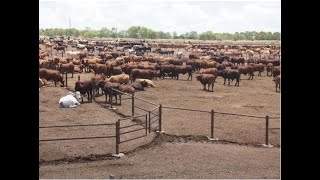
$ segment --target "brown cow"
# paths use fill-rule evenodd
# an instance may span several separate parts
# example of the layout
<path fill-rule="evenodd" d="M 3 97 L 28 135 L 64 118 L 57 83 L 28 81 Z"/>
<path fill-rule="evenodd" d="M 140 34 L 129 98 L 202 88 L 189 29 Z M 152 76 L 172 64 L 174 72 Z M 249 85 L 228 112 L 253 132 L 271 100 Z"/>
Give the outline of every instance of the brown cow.
<path fill-rule="evenodd" d="M 200 71 L 200 74 L 212 74 L 216 77 L 215 78 L 217 77 L 219 73 L 217 68 L 209 68 L 205 69 L 201 69 Z"/>
<path fill-rule="evenodd" d="M 136 78 L 148 79 L 152 80 L 153 78 L 157 77 L 158 73 L 155 71 L 151 70 L 137 69 L 133 69 L 130 76 L 131 82 L 134 82 Z"/>
<path fill-rule="evenodd" d="M 82 81 L 77 81 L 75 84 L 75 91 L 79 91 L 82 95 L 85 95 L 87 93 L 88 98 L 88 102 L 92 102 L 93 85 L 91 81 L 86 81 L 80 82 Z M 82 103 L 83 101 L 83 96 L 82 98 Z"/>
<path fill-rule="evenodd" d="M 96 77 L 96 75 L 92 77 L 91 76 L 91 80 L 93 87 L 93 89 L 95 90 L 94 92 L 93 90 L 94 94 L 99 94 L 99 88 L 98 84 L 102 81 L 105 81 L 106 80 L 106 76 L 103 74 L 99 75 L 97 75 Z"/>
<path fill-rule="evenodd" d="M 192 80 L 192 67 L 191 65 L 188 65 L 184 66 L 175 66 L 173 70 L 173 77 L 176 77 L 178 81 L 179 78 L 179 74 L 183 74 L 183 75 L 187 73 L 188 73 L 188 79 L 187 79 L 188 81 L 191 76 L 191 82 Z"/>
<path fill-rule="evenodd" d="M 278 76 L 273 79 L 273 80 L 276 84 L 276 92 L 278 92 L 278 86 L 279 88 L 279 92 L 280 90 L 280 85 L 281 79 L 281 75 L 278 75 Z"/>
<path fill-rule="evenodd" d="M 60 82 L 62 84 L 62 88 L 64 86 L 64 82 L 63 78 L 59 72 L 60 71 L 55 70 L 51 70 L 42 68 L 39 71 L 39 75 L 41 79 L 43 78 L 47 80 L 47 81 L 52 80 L 54 81 L 55 87 L 56 85 L 57 87 L 56 82 Z"/>
<path fill-rule="evenodd" d="M 266 67 L 267 75 L 268 76 L 269 76 L 269 72 L 270 72 L 270 76 L 272 76 L 273 64 L 272 63 L 268 63 Z"/>
<path fill-rule="evenodd" d="M 201 83 L 204 87 L 204 90 L 206 90 L 206 84 L 208 84 L 208 92 L 209 90 L 210 85 L 212 85 L 212 91 L 213 93 L 213 88 L 216 77 L 212 74 L 201 74 L 196 76 L 197 80 L 201 82 Z"/>
<path fill-rule="evenodd" d="M 70 63 L 66 64 L 60 64 L 59 70 L 62 75 L 64 72 L 69 73 L 73 74 L 72 75 L 71 79 L 72 77 L 73 79 L 74 69 L 74 64 Z"/>

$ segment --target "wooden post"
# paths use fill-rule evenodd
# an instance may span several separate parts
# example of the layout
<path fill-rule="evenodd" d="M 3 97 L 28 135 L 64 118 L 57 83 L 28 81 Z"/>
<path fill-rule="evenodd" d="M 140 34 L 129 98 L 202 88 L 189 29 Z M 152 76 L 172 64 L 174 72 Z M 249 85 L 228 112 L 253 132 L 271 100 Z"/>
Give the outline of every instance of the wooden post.
<path fill-rule="evenodd" d="M 132 117 L 133 117 L 135 113 L 134 112 L 134 94 L 132 94 Z"/>
<path fill-rule="evenodd" d="M 145 129 L 146 135 L 147 137 L 148 129 L 148 114 L 146 114 L 146 116 L 145 121 L 146 119 L 145 125 Z M 150 111 L 149 112 L 150 114 Z"/>
<path fill-rule="evenodd" d="M 266 119 L 266 126 L 265 139 L 265 145 L 269 146 L 267 145 L 269 145 L 268 140 L 269 125 L 269 117 L 267 114 Z"/>
<path fill-rule="evenodd" d="M 159 109 L 159 131 L 161 134 L 162 128 L 162 104 L 160 104 Z"/>
<path fill-rule="evenodd" d="M 116 125 L 116 154 L 119 154 L 119 150 L 120 138 L 120 120 L 117 120 Z"/>
<path fill-rule="evenodd" d="M 151 112 L 149 110 L 149 134 L 151 131 Z"/>
<path fill-rule="evenodd" d="M 214 110 L 211 110 L 211 137 L 209 138 L 214 138 Z"/>

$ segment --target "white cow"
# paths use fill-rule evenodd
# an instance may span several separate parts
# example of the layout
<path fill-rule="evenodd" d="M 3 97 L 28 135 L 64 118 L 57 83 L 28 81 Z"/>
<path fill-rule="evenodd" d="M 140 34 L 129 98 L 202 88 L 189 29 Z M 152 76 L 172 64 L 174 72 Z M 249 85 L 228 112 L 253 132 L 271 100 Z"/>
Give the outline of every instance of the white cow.
<path fill-rule="evenodd" d="M 139 79 L 141 78 L 134 80 L 137 82 L 141 82 L 145 81 L 148 85 L 150 87 L 156 88 L 156 85 L 153 83 L 154 82 L 148 79 Z"/>
<path fill-rule="evenodd" d="M 81 96 L 79 91 L 76 91 L 76 93 L 70 92 L 66 96 L 62 97 L 59 101 L 59 107 L 62 108 L 73 108 L 79 106 L 80 104 L 79 99 L 80 101 Z"/>

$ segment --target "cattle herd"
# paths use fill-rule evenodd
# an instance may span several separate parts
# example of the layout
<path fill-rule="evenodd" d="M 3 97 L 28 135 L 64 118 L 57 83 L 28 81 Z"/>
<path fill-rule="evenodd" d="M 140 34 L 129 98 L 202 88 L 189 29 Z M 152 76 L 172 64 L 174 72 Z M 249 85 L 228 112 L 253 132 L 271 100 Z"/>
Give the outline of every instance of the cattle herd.
<path fill-rule="evenodd" d="M 117 100 L 122 95 L 117 90 L 133 95 L 137 91 L 143 91 L 145 87 L 157 87 L 152 80 L 157 78 L 161 79 L 165 79 L 169 78 L 179 80 L 179 74 L 188 74 L 188 80 L 192 81 L 193 74 L 196 74 L 196 80 L 201 83 L 206 91 L 206 84 L 212 92 L 217 76 L 223 77 L 225 86 L 227 79 L 230 86 L 231 81 L 235 80 L 235 86 L 240 86 L 241 79 L 241 75 L 248 77 L 248 80 L 254 80 L 255 72 L 259 77 L 263 71 L 267 70 L 267 76 L 271 76 L 270 81 L 274 81 L 276 85 L 276 93 L 280 87 L 280 75 L 281 71 L 280 60 L 280 47 L 275 45 L 225 45 L 205 43 L 178 42 L 159 42 L 152 40 L 148 41 L 144 40 L 124 40 L 96 41 L 80 39 L 74 39 L 62 37 L 50 38 L 45 38 L 41 37 L 38 42 L 43 46 L 39 50 L 39 86 L 45 85 L 47 81 L 53 81 L 56 87 L 58 82 L 61 86 L 65 86 L 65 81 L 63 77 L 63 73 L 71 74 L 72 79 L 74 73 L 93 73 L 91 80 L 83 81 L 77 81 L 74 86 L 76 91 L 79 91 L 82 95 L 86 94 L 89 102 L 91 102 L 95 95 L 100 93 L 100 88 L 106 97 L 106 101 L 110 100 L 111 96 Z M 57 54 L 61 54 L 60 58 Z"/>

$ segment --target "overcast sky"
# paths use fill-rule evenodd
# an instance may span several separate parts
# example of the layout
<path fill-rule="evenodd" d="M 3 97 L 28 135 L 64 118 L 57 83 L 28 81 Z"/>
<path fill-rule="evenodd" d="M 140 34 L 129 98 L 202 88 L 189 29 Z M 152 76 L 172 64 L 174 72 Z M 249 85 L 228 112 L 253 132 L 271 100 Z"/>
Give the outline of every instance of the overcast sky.
<path fill-rule="evenodd" d="M 129 27 L 138 25 L 147 27 L 156 30 L 160 30 L 166 32 L 171 32 L 175 31 L 179 34 L 196 30 L 198 33 L 210 30 L 214 32 L 231 32 L 229 33 L 248 31 L 262 31 L 281 32 L 281 0 L 186 0 L 39 0 L 39 28 L 69 28 L 69 16 L 71 20 L 71 27 L 81 29 L 88 27 L 92 29 L 108 28 L 115 27 L 119 30 L 125 30 Z"/>

